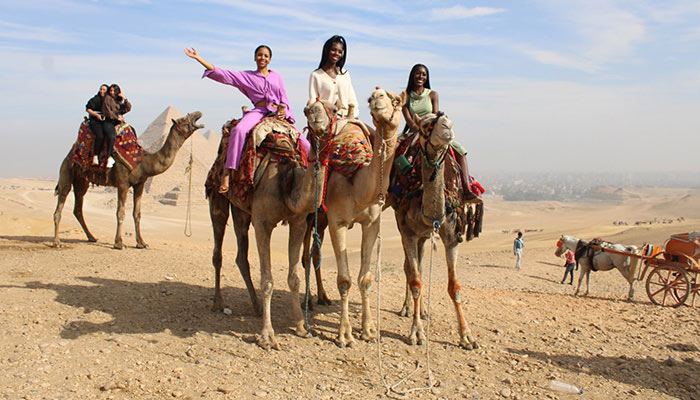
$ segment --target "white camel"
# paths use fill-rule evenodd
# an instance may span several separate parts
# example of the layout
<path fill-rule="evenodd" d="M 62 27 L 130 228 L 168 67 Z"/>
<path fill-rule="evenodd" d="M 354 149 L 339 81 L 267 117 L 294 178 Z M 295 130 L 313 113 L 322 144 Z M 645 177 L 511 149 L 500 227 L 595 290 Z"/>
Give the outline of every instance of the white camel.
<path fill-rule="evenodd" d="M 636 278 L 639 264 L 639 258 L 616 253 L 621 252 L 635 254 L 639 254 L 640 249 L 636 246 L 631 246 L 620 244 L 615 244 L 604 242 L 599 245 L 600 249 L 593 249 L 587 250 L 588 242 L 584 241 L 572 236 L 566 235 L 562 235 L 557 244 L 557 249 L 554 254 L 559 257 L 568 249 L 574 252 L 581 269 L 575 295 L 578 295 L 581 284 L 584 276 L 586 277 L 586 290 L 583 296 L 587 296 L 589 292 L 590 271 L 608 271 L 616 268 L 629 283 L 629 287 L 628 300 L 632 300 L 634 293 L 634 288 L 633 284 Z M 605 251 L 607 248 L 616 252 Z"/>

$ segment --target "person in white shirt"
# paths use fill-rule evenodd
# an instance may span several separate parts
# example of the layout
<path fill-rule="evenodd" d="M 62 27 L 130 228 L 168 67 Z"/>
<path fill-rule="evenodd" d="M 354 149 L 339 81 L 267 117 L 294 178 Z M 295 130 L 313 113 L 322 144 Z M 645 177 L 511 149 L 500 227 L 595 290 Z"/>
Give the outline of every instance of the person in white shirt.
<path fill-rule="evenodd" d="M 341 36 L 335 35 L 325 42 L 319 67 L 311 73 L 309 84 L 309 100 L 313 101 L 317 98 L 334 104 L 339 103 L 340 107 L 338 111 L 338 116 L 345 118 L 357 118 L 359 114 L 359 109 L 357 100 L 349 72 L 343 69 L 346 60 L 347 52 L 346 40 Z M 347 116 L 348 108 L 350 104 L 354 105 L 354 115 Z"/>

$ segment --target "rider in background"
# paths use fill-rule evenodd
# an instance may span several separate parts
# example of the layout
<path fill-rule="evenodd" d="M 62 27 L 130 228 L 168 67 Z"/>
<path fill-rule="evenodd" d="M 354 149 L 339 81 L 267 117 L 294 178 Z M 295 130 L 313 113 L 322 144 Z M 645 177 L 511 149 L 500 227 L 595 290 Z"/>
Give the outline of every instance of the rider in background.
<path fill-rule="evenodd" d="M 117 84 L 112 84 L 109 88 L 108 95 L 105 96 L 102 107 L 104 136 L 106 136 L 107 155 L 108 159 L 107 164 L 107 168 L 112 168 L 114 164 L 114 160 L 112 156 L 114 144 L 116 139 L 116 128 L 114 127 L 125 121 L 122 116 L 131 110 L 131 105 Z"/>
<path fill-rule="evenodd" d="M 104 143 L 103 124 L 104 117 L 101 113 L 104 98 L 110 85 L 102 84 L 99 89 L 98 93 L 93 96 L 86 104 L 86 110 L 89 115 L 88 122 L 88 127 L 95 137 L 93 151 L 92 165 L 99 165 L 99 160 L 98 155 L 100 154 Z"/>

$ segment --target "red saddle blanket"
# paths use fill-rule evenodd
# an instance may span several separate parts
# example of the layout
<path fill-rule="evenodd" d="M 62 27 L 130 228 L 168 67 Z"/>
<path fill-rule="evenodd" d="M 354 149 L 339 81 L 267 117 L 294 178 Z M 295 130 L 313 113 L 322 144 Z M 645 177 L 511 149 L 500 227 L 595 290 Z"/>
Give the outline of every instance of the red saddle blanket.
<path fill-rule="evenodd" d="M 372 148 L 367 134 L 360 125 L 351 121 L 342 120 L 338 122 L 339 126 L 331 141 L 332 150 L 329 158 L 329 162 L 331 169 L 347 177 L 352 177 L 357 170 L 370 164 L 372 159 Z"/>
<path fill-rule="evenodd" d="M 280 162 L 287 160 L 299 166 L 306 168 L 308 161 L 308 155 L 298 139 L 299 132 L 288 122 L 278 120 L 272 117 L 262 119 L 251 132 L 259 128 L 268 130 L 259 147 L 255 146 L 253 134 L 249 133 L 246 138 L 238 170 L 231 171 L 229 185 L 229 195 L 233 195 L 242 202 L 247 202 L 257 182 L 256 178 L 260 178 L 270 162 Z M 217 190 L 221 184 L 221 179 L 226 159 L 230 134 L 239 120 L 233 119 L 225 124 L 222 128 L 222 137 L 218 152 L 217 158 L 209 171 L 205 185 L 205 189 L 208 195 L 212 190 Z M 296 133 L 294 138 L 290 137 L 292 130 Z M 260 137 L 260 132 L 255 133 Z"/>
<path fill-rule="evenodd" d="M 144 150 L 139 144 L 135 131 L 130 125 L 124 123 L 116 127 L 117 135 L 114 146 L 114 158 L 120 160 L 130 171 L 143 160 Z M 87 121 L 83 121 L 80 126 L 77 139 L 73 146 L 72 153 L 72 160 L 74 165 L 84 168 L 100 170 L 106 170 L 107 157 L 103 158 L 98 166 L 91 165 L 93 154 L 93 147 L 95 137 L 89 128 Z"/>

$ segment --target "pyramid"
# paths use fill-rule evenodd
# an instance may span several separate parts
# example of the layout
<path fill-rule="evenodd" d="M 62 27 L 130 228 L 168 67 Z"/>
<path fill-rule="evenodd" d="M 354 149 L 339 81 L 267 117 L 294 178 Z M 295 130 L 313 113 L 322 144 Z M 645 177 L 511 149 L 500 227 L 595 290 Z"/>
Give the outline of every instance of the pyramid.
<path fill-rule="evenodd" d="M 193 134 L 183 145 L 178 152 L 173 163 L 168 170 L 161 174 L 150 178 L 146 182 L 145 191 L 147 195 L 164 204 L 173 205 L 184 204 L 187 200 L 187 192 L 189 188 L 189 175 L 188 168 L 191 154 L 192 158 L 192 200 L 203 197 L 203 189 L 207 174 L 216 157 L 220 136 L 214 130 L 209 130 L 206 136 L 198 131 Z M 175 107 L 169 106 L 151 123 L 139 138 L 140 143 L 147 152 L 155 152 L 161 148 L 166 139 L 172 125 L 172 120 L 184 116 Z"/>

